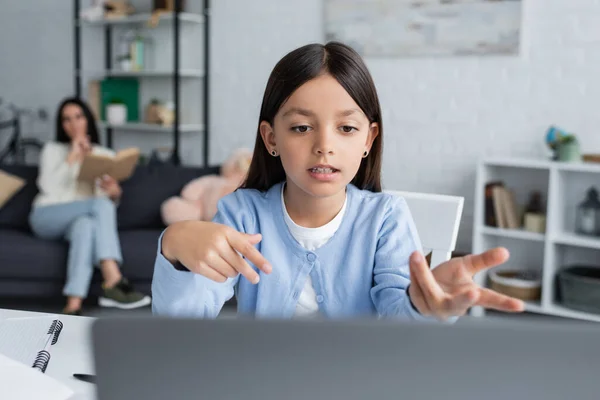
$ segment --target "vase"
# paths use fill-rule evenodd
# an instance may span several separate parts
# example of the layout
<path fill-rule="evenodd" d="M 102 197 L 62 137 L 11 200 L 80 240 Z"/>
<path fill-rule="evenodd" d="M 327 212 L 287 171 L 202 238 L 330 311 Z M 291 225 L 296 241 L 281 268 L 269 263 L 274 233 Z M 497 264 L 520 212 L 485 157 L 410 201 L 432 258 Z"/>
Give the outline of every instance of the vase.
<path fill-rule="evenodd" d="M 559 144 L 557 149 L 558 151 L 558 160 L 565 162 L 576 162 L 581 161 L 581 156 L 578 142 L 574 141 L 574 142 L 563 143 Z"/>
<path fill-rule="evenodd" d="M 127 108 L 125 104 L 108 104 L 106 111 L 107 118 L 107 122 L 112 125 L 120 125 L 126 123 L 127 119 Z"/>

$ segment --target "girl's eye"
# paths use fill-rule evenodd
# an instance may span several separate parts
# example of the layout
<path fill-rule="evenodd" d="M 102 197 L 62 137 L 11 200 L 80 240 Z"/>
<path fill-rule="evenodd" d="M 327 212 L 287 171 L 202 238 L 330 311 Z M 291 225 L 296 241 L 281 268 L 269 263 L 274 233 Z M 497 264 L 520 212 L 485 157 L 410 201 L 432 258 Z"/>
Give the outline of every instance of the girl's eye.
<path fill-rule="evenodd" d="M 306 125 L 301 125 L 299 126 L 295 126 L 291 128 L 292 130 L 293 131 L 299 133 L 306 133 L 309 129 L 310 131 L 310 127 Z"/>
<path fill-rule="evenodd" d="M 344 133 L 351 133 L 358 130 L 354 127 L 350 126 L 342 126 L 341 128 Z"/>

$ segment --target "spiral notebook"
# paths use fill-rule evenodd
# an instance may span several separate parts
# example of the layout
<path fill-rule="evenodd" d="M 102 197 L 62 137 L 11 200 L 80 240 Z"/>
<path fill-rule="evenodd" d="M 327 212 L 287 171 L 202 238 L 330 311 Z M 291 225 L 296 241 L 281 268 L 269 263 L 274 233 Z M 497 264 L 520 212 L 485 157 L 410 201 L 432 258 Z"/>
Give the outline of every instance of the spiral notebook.
<path fill-rule="evenodd" d="M 58 342 L 64 324 L 59 319 L 52 317 L 29 317 L 27 318 L 11 318 L 0 320 L 0 353 L 14 360 L 44 372 L 50 363 L 52 346 Z"/>

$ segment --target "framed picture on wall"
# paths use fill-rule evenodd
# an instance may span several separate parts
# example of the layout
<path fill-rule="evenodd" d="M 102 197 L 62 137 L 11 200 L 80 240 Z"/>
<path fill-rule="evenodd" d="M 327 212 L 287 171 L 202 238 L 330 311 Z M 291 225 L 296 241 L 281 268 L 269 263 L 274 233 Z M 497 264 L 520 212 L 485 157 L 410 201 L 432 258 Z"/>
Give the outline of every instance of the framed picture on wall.
<path fill-rule="evenodd" d="M 369 57 L 491 55 L 519 55 L 520 44 L 522 0 L 329 0 L 325 0 L 325 30 L 327 40 L 336 40 L 348 44 L 364 56 Z"/>

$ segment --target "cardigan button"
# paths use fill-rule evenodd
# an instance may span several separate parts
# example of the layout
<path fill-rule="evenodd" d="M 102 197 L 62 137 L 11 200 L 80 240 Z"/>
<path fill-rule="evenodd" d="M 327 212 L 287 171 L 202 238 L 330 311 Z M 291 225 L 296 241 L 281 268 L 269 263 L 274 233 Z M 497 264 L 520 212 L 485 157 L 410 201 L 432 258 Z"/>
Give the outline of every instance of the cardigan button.
<path fill-rule="evenodd" d="M 316 299 L 318 303 L 322 303 L 324 299 L 325 298 L 321 295 L 318 295 L 316 298 Z"/>
<path fill-rule="evenodd" d="M 308 261 L 313 262 L 316 260 L 316 255 L 312 253 L 308 253 L 307 256 Z"/>

